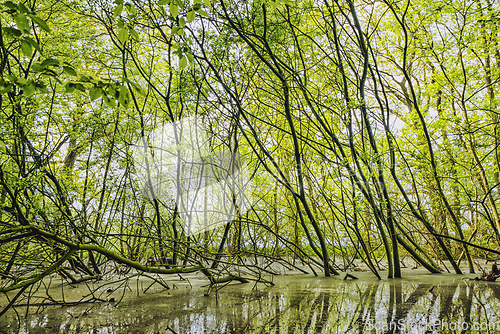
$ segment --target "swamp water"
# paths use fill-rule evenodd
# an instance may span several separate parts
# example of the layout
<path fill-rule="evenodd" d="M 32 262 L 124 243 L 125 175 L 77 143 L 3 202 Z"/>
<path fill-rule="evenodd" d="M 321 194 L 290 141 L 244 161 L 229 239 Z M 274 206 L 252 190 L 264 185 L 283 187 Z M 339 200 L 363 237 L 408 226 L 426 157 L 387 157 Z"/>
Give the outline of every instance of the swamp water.
<path fill-rule="evenodd" d="M 404 279 L 378 280 L 369 272 L 351 272 L 358 280 L 342 280 L 345 274 L 329 278 L 318 276 L 300 274 L 273 276 L 274 285 L 232 283 L 207 295 L 206 281 L 199 274 L 183 275 L 184 281 L 176 276 L 163 277 L 171 289 L 167 289 L 147 278 L 141 277 L 118 283 L 94 282 L 82 283 L 77 287 L 64 286 L 64 300 L 81 300 L 89 297 L 89 291 L 94 291 L 94 296 L 107 301 L 88 303 L 67 307 L 55 306 L 41 307 L 37 300 L 47 301 L 47 295 L 56 300 L 62 300 L 61 283 L 53 283 L 47 291 L 32 294 L 44 299 L 32 298 L 30 309 L 21 306 L 10 310 L 0 320 L 0 333 L 353 333 L 430 333 L 453 332 L 500 333 L 500 282 L 478 282 L 469 279 L 478 275 L 429 274 L 423 269 L 412 270 L 404 269 L 403 273 Z M 0 307 L 6 306 L 7 300 L 2 296 Z"/>

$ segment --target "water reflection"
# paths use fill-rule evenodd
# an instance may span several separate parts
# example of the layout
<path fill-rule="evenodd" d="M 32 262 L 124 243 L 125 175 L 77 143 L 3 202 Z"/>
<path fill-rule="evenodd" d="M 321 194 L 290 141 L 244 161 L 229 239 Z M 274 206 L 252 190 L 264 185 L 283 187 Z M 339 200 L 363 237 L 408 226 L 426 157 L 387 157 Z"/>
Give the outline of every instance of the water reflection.
<path fill-rule="evenodd" d="M 477 332 L 500 332 L 500 283 L 492 283 L 468 281 L 459 276 L 443 279 L 430 276 L 411 280 L 357 281 L 343 281 L 338 278 L 320 278 L 307 276 L 277 277 L 275 287 L 255 286 L 251 284 L 232 284 L 209 297 L 203 296 L 204 288 L 198 287 L 152 293 L 129 299 L 119 304 L 107 303 L 67 308 L 47 309 L 41 314 L 35 314 L 17 322 L 14 312 L 0 320 L 0 333 L 234 333 L 404 333 Z"/>

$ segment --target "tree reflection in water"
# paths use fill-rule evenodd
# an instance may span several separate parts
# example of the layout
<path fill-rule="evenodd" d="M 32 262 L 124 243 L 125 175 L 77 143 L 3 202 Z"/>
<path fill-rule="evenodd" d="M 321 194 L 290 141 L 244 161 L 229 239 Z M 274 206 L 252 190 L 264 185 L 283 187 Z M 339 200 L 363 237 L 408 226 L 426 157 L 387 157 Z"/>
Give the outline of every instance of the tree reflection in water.
<path fill-rule="evenodd" d="M 254 286 L 250 284 L 232 284 L 219 291 L 217 296 L 204 297 L 202 287 L 182 288 L 170 292 L 160 291 L 126 299 L 117 306 L 111 303 L 64 308 L 53 308 L 17 321 L 14 312 L 0 320 L 0 333 L 41 333 L 50 332 L 73 333 L 301 333 L 414 333 L 465 332 L 468 328 L 478 332 L 500 332 L 500 284 L 470 281 L 457 276 L 443 280 L 430 276 L 412 281 L 402 280 L 380 281 L 367 280 L 343 281 L 337 279 L 301 276 L 275 277 L 276 287 Z M 20 318 L 25 310 L 17 308 Z"/>

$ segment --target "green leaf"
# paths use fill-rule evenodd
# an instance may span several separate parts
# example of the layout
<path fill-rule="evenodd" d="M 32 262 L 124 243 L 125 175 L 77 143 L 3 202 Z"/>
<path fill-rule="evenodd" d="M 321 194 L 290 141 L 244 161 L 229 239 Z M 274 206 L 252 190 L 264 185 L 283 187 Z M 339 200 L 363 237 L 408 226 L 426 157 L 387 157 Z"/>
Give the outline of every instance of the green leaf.
<path fill-rule="evenodd" d="M 56 79 L 59 83 L 60 81 L 57 77 L 59 76 L 55 71 L 51 69 L 46 68 L 42 71 L 42 75 L 56 77 Z"/>
<path fill-rule="evenodd" d="M 132 35 L 133 38 L 138 39 L 139 39 L 139 35 L 138 34 L 133 28 L 129 27 L 129 31 L 130 35 Z"/>
<path fill-rule="evenodd" d="M 129 17 L 134 16 L 135 16 L 136 12 L 136 7 L 132 4 L 129 3 L 125 4 L 125 5 L 130 15 L 129 16 Z"/>
<path fill-rule="evenodd" d="M 141 87 L 137 84 L 135 83 L 131 83 L 132 88 L 133 88 L 140 94 L 144 94 L 144 92 Z"/>
<path fill-rule="evenodd" d="M 120 4 L 116 6 L 114 10 L 114 17 L 116 17 L 120 16 L 123 10 L 123 4 Z"/>
<path fill-rule="evenodd" d="M 184 19 L 185 18 L 180 18 L 179 21 L 179 26 L 181 27 L 185 27 L 186 23 Z"/>
<path fill-rule="evenodd" d="M 195 11 L 191 9 L 191 10 L 188 11 L 186 17 L 187 15 L 187 18 L 188 22 L 192 22 L 195 18 Z"/>
<path fill-rule="evenodd" d="M 128 78 L 124 77 L 122 77 L 122 81 L 130 84 L 132 87 L 134 89 L 141 94 L 143 93 L 142 89 L 141 88 L 138 84 L 134 82 L 129 80 Z"/>
<path fill-rule="evenodd" d="M 186 55 L 190 63 L 193 64 L 194 62 L 194 58 L 192 54 L 190 53 L 186 53 Z"/>
<path fill-rule="evenodd" d="M 3 94 L 11 91 L 14 85 L 11 83 L 7 83 L 9 84 L 1 85 L 0 88 L 0 94 Z"/>
<path fill-rule="evenodd" d="M 83 82 L 91 82 L 93 81 L 91 77 L 90 76 L 82 75 L 81 75 L 78 80 L 78 81 Z M 70 66 L 70 64 L 66 62 L 65 61 L 66 66 Z"/>
<path fill-rule="evenodd" d="M 29 13 L 30 11 L 24 4 L 20 2 L 17 7 L 19 11 L 25 13 Z"/>
<path fill-rule="evenodd" d="M 36 86 L 34 82 L 30 82 L 29 84 L 23 87 L 23 90 L 26 96 L 30 96 L 33 95 L 36 89 Z"/>
<path fill-rule="evenodd" d="M 208 13 L 201 9 L 200 8 L 197 12 L 201 15 L 207 17 L 208 17 Z"/>
<path fill-rule="evenodd" d="M 36 88 L 40 91 L 44 93 L 49 93 L 49 92 L 46 86 L 43 82 L 37 82 L 36 84 Z"/>
<path fill-rule="evenodd" d="M 187 66 L 187 58 L 183 56 L 179 58 L 179 66 L 182 70 L 183 69 Z"/>
<path fill-rule="evenodd" d="M 205 0 L 203 1 L 205 6 L 207 7 L 211 7 L 211 5 L 210 0 Z"/>
<path fill-rule="evenodd" d="M 102 89 L 100 87 L 94 86 L 90 88 L 89 93 L 89 94 L 91 101 L 95 101 L 98 98 L 104 93 Z"/>
<path fill-rule="evenodd" d="M 68 83 L 65 85 L 66 91 L 66 93 L 70 93 L 74 92 L 75 88 L 73 83 Z"/>
<path fill-rule="evenodd" d="M 124 107 L 127 107 L 129 105 L 130 99 L 129 92 L 126 86 L 121 86 L 118 100 Z"/>
<path fill-rule="evenodd" d="M 116 91 L 116 87 L 113 85 L 109 85 L 107 89 L 107 93 L 111 96 L 117 97 L 118 96 L 118 92 Z"/>
<path fill-rule="evenodd" d="M 33 54 L 32 46 L 31 45 L 27 40 L 23 39 L 22 41 L 21 39 L 21 49 L 24 54 L 29 58 L 31 58 Z"/>
<path fill-rule="evenodd" d="M 26 39 L 31 45 L 34 48 L 39 52 L 41 53 L 41 50 L 38 43 L 33 39 L 30 37 L 25 37 L 25 41 Z"/>
<path fill-rule="evenodd" d="M 6 27 L 2 29 L 4 30 L 3 31 L 7 33 L 7 34 L 12 36 L 19 37 L 23 34 L 22 33 L 20 30 L 10 27 Z"/>
<path fill-rule="evenodd" d="M 166 0 L 159 0 L 158 4 L 160 5 L 164 5 L 168 4 L 168 1 Z"/>
<path fill-rule="evenodd" d="M 34 72 L 41 72 L 46 70 L 47 68 L 40 63 L 38 62 L 34 62 L 31 67 L 31 70 Z"/>
<path fill-rule="evenodd" d="M 107 106 L 114 108 L 116 105 L 116 103 L 114 99 L 110 99 L 108 96 L 104 95 L 103 98 L 104 101 Z"/>
<path fill-rule="evenodd" d="M 25 85 L 29 84 L 28 83 L 28 80 L 22 77 L 17 77 L 16 79 L 16 83 L 22 86 Z"/>
<path fill-rule="evenodd" d="M 28 14 L 29 16 L 32 20 L 35 23 L 42 29 L 49 33 L 51 32 L 49 27 L 46 22 L 37 16 L 33 14 Z"/>
<path fill-rule="evenodd" d="M 18 8 L 18 6 L 14 3 L 11 1 L 7 1 L 4 3 L 2 4 L 5 5 L 5 6 L 11 8 L 9 9 L 17 10 Z"/>
<path fill-rule="evenodd" d="M 84 85 L 80 83 L 75 83 L 74 85 L 76 89 L 80 90 L 81 92 L 85 92 L 86 90 Z"/>
<path fill-rule="evenodd" d="M 169 9 L 171 14 L 174 18 L 178 18 L 177 17 L 179 10 L 178 6 L 173 2 L 171 2 L 169 6 Z"/>
<path fill-rule="evenodd" d="M 124 27 L 120 29 L 118 33 L 118 40 L 123 44 L 128 40 L 129 34 L 128 29 L 125 27 Z"/>
<path fill-rule="evenodd" d="M 19 13 L 15 15 L 14 14 L 14 19 L 18 28 L 23 32 L 28 33 L 29 33 L 30 29 L 29 23 L 25 15 L 20 13 Z"/>
<path fill-rule="evenodd" d="M 77 73 L 76 72 L 72 67 L 68 66 L 63 66 L 63 71 L 69 75 L 73 76 L 77 76 Z"/>
<path fill-rule="evenodd" d="M 59 61 L 56 59 L 50 58 L 48 58 L 44 60 L 41 64 L 43 66 L 59 66 Z"/>
<path fill-rule="evenodd" d="M 2 141 L 0 141 L 0 152 L 5 153 L 7 151 L 5 143 Z"/>
<path fill-rule="evenodd" d="M 70 83 L 72 82 L 65 84 L 66 89 L 66 93 L 71 93 L 75 91 L 75 89 L 79 90 L 83 92 L 85 92 L 85 87 L 80 83 Z"/>

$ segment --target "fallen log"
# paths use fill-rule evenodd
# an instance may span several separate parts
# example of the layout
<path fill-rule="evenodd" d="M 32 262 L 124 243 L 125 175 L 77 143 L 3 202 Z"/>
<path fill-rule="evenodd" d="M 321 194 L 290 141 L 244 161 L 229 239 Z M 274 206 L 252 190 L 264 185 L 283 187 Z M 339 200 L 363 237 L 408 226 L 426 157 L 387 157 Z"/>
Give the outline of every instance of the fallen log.
<path fill-rule="evenodd" d="M 496 281 L 496 279 L 500 277 L 500 272 L 496 264 L 494 264 L 492 265 L 492 269 L 487 275 L 483 275 L 483 277 L 477 277 L 473 280 L 480 281 L 487 281 L 492 282 Z"/>

